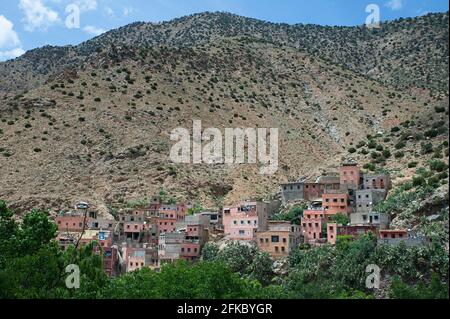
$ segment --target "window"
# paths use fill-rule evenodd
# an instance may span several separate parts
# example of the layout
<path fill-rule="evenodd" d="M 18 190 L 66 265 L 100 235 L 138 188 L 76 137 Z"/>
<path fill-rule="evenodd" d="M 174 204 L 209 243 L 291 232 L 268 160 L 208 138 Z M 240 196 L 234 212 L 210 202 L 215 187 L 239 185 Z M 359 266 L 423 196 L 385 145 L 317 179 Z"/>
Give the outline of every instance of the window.
<path fill-rule="evenodd" d="M 287 242 L 286 238 L 283 238 L 283 243 L 286 243 Z"/>
<path fill-rule="evenodd" d="M 279 247 L 277 246 L 275 246 L 275 252 L 278 252 L 279 251 Z"/>
<path fill-rule="evenodd" d="M 239 235 L 245 235 L 245 231 L 243 230 L 239 230 Z"/>
<path fill-rule="evenodd" d="M 279 241 L 279 236 L 271 236 L 271 242 L 276 243 L 280 242 Z"/>
<path fill-rule="evenodd" d="M 378 215 L 374 215 L 374 220 L 378 220 L 379 218 L 379 216 Z"/>
<path fill-rule="evenodd" d="M 281 248 L 282 253 L 283 252 L 285 252 L 285 247 L 283 245 Z"/>
<path fill-rule="evenodd" d="M 262 238 L 260 238 L 260 243 L 263 243 L 264 241 L 264 239 Z"/>

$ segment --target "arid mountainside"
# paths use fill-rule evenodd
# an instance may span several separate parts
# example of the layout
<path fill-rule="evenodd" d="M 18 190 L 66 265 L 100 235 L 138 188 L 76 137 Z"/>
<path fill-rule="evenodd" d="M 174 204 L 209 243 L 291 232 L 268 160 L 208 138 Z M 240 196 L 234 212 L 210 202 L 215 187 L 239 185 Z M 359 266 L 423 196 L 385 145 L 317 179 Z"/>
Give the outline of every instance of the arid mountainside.
<path fill-rule="evenodd" d="M 297 179 L 302 176 L 313 178 L 323 172 L 336 170 L 343 157 L 354 156 L 364 165 L 374 160 L 364 152 L 356 152 L 356 146 L 371 136 L 393 134 L 392 129 L 413 122 L 415 131 L 426 131 L 437 125 L 440 129 L 439 134 L 427 137 L 436 144 L 448 139 L 448 30 L 448 14 L 436 14 L 384 24 L 381 29 L 371 31 L 361 27 L 350 28 L 273 24 L 223 13 L 203 13 L 159 24 L 137 23 L 115 30 L 75 47 L 47 47 L 30 51 L 18 59 L 0 64 L 0 197 L 18 208 L 42 207 L 48 209 L 66 208 L 78 200 L 85 200 L 103 207 L 149 196 L 162 188 L 172 195 L 187 200 L 199 200 L 206 206 L 218 206 L 222 203 L 253 197 L 263 197 L 277 191 L 279 182 Z M 177 127 L 192 129 L 192 120 L 202 120 L 202 127 L 279 128 L 279 169 L 275 175 L 261 176 L 255 164 L 238 165 L 174 164 L 169 159 L 171 130 Z M 378 162 L 379 167 L 395 171 L 394 182 L 408 174 L 406 165 L 415 154 L 413 150 L 405 156 Z M 390 148 L 403 131 L 383 141 L 384 148 Z M 417 152 L 418 161 L 426 161 L 425 154 Z M 409 139 L 408 149 L 415 144 Z"/>

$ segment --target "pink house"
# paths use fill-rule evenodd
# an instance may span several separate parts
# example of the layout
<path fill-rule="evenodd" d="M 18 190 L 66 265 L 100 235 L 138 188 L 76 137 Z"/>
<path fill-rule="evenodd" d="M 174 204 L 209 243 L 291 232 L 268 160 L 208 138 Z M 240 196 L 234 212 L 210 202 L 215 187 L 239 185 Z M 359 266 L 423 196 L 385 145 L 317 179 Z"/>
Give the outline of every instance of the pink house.
<path fill-rule="evenodd" d="M 199 242 L 191 241 L 185 241 L 181 246 L 181 252 L 180 257 L 186 260 L 191 260 L 193 261 L 199 258 L 200 256 L 201 247 Z"/>
<path fill-rule="evenodd" d="M 165 233 L 170 233 L 175 231 L 176 229 L 175 225 L 178 220 L 177 210 L 167 210 L 163 212 L 160 212 L 159 216 L 156 220 L 156 224 L 158 231 L 158 235 Z"/>
<path fill-rule="evenodd" d="M 302 217 L 301 222 L 302 232 L 304 237 L 304 241 L 307 243 L 314 244 L 318 242 L 322 237 L 322 225 L 325 221 L 325 211 L 321 209 L 317 210 L 305 210 L 303 214 L 303 219 Z"/>
<path fill-rule="evenodd" d="M 243 202 L 236 206 L 228 207 L 223 208 L 223 214 L 224 234 L 228 236 L 229 239 L 234 240 L 245 240 L 250 241 L 256 238 L 256 231 L 263 231 L 267 229 L 268 212 L 262 208 L 260 208 L 257 202 Z"/>
<path fill-rule="evenodd" d="M 55 223 L 56 223 L 59 231 L 80 232 L 83 230 L 83 224 L 85 220 L 84 216 L 83 214 L 67 213 L 63 215 L 58 215 L 55 219 Z M 86 223 L 85 228 L 87 228 L 87 220 L 86 218 Z"/>
<path fill-rule="evenodd" d="M 125 222 L 124 225 L 124 233 L 126 237 L 127 238 L 135 240 L 139 239 L 141 232 L 144 232 L 145 228 L 145 226 L 144 222 Z"/>

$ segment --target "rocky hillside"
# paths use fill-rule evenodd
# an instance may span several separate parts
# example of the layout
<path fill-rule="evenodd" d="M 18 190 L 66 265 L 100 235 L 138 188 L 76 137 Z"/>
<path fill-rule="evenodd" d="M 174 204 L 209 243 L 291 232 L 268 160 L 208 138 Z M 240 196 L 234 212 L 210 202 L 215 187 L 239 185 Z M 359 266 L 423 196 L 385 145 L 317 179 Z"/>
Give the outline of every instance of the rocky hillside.
<path fill-rule="evenodd" d="M 157 24 L 138 22 L 111 31 L 75 47 L 46 47 L 30 51 L 17 60 L 3 64 L 0 69 L 1 77 L 12 76 L 16 81 L 0 81 L 2 88 L 29 89 L 44 79 L 55 71 L 60 71 L 66 68 L 77 67 L 87 58 L 99 50 L 112 46 L 151 47 L 155 46 L 188 47 L 211 43 L 217 39 L 241 36 L 254 38 L 280 45 L 294 47 L 316 58 L 329 61 L 386 84 L 400 88 L 411 87 L 431 90 L 437 93 L 446 92 L 448 87 L 448 13 L 430 14 L 420 17 L 403 19 L 383 23 L 380 29 L 369 30 L 365 27 L 331 27 L 315 25 L 299 25 L 276 24 L 226 13 L 201 13 Z"/>
<path fill-rule="evenodd" d="M 19 208 L 40 207 L 64 208 L 81 198 L 103 207 L 150 195 L 162 188 L 180 199 L 198 199 L 207 207 L 250 197 L 262 197 L 277 191 L 278 183 L 337 169 L 342 157 L 358 155 L 364 165 L 372 161 L 367 152 L 356 153 L 361 141 L 377 136 L 389 144 L 387 135 L 408 123 L 419 123 L 425 132 L 441 120 L 439 139 L 444 140 L 449 121 L 441 119 L 448 110 L 448 14 L 438 14 L 387 23 L 379 30 L 371 32 L 363 28 L 336 28 L 306 25 L 279 25 L 222 13 L 204 13 L 159 24 L 137 23 L 107 33 L 75 47 L 36 49 L 15 60 L 0 64 L 0 197 Z M 201 119 L 204 127 L 278 127 L 280 131 L 279 171 L 273 176 L 260 176 L 256 165 L 175 165 L 169 161 L 170 131 L 177 126 L 191 128 L 193 119 Z M 403 168 L 394 161 L 387 160 L 376 163 L 381 167 L 398 167 L 400 179 Z"/>

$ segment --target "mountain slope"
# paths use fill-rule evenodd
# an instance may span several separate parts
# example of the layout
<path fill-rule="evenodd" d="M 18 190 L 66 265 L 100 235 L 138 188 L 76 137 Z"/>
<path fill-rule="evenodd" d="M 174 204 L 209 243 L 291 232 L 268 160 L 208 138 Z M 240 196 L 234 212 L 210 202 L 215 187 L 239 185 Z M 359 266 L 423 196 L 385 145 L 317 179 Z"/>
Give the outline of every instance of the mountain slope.
<path fill-rule="evenodd" d="M 306 52 L 315 57 L 330 61 L 341 66 L 380 81 L 385 84 L 401 88 L 409 87 L 432 90 L 439 93 L 448 92 L 448 13 L 430 14 L 421 17 L 404 19 L 383 23 L 380 29 L 370 30 L 364 27 L 332 27 L 313 25 L 298 25 L 276 24 L 226 13 L 215 13 L 197 14 L 157 24 L 138 22 L 111 31 L 75 47 L 69 46 L 63 48 L 47 47 L 31 51 L 15 61 L 0 65 L 0 77 L 14 73 L 15 83 L 0 82 L 1 86 L 6 88 L 25 89 L 33 87 L 36 79 L 44 80 L 42 76 L 50 74 L 55 70 L 61 71 L 65 68 L 77 67 L 89 56 L 107 46 L 130 46 L 134 47 L 157 46 L 184 47 L 209 43 L 219 38 L 243 36 L 259 39 L 281 45 L 294 47 Z"/>
<path fill-rule="evenodd" d="M 324 171 L 336 170 L 342 157 L 355 155 L 346 152 L 370 135 L 385 133 L 421 114 L 424 127 L 433 124 L 428 119 L 438 106 L 448 112 L 448 101 L 425 90 L 395 88 L 385 84 L 396 79 L 383 73 L 387 80 L 380 81 L 363 74 L 362 70 L 332 62 L 325 51 L 315 54 L 311 51 L 260 39 L 275 36 L 255 28 L 261 24 L 281 32 L 285 29 L 327 30 L 324 35 L 359 29 L 276 25 L 226 14 L 201 14 L 158 25 L 137 23 L 106 34 L 76 47 L 38 49 L 27 53 L 21 58 L 2 64 L 0 82 L 10 84 L 0 104 L 0 197 L 19 208 L 44 207 L 65 208 L 81 198 L 102 207 L 150 195 L 162 188 L 181 199 L 200 200 L 206 207 L 251 197 L 262 197 L 277 191 L 279 182 L 297 179 L 301 176 L 313 177 Z M 258 175 L 258 165 L 177 165 L 169 162 L 170 132 L 176 127 L 191 128 L 193 119 L 201 119 L 204 127 L 278 127 L 280 131 L 279 171 L 273 176 Z M 447 44 L 422 41 L 422 50 L 434 52 L 438 62 L 445 64 L 440 51 Z M 423 29 L 422 19 L 445 19 L 446 14 L 417 18 L 417 25 L 408 22 L 418 35 Z M 157 38 L 149 29 L 163 30 L 171 28 L 171 36 Z M 242 27 L 253 36 L 230 37 Z M 229 30 L 229 19 L 241 19 L 242 23 Z M 29 90 L 20 94 L 13 86 L 28 85 Z M 403 171 L 401 165 L 388 161 L 385 166 Z M 7 81 L 8 77 L 22 77 L 24 81 Z M 363 165 L 371 159 L 361 155 L 359 159 Z M 420 79 L 411 76 L 405 87 Z M 168 46 L 150 46 L 150 40 Z M 345 40 L 335 34 L 337 45 Z M 358 40 L 347 37 L 348 44 Z M 400 42 L 407 47 L 410 40 Z M 118 45 L 129 40 L 128 46 Z"/>

